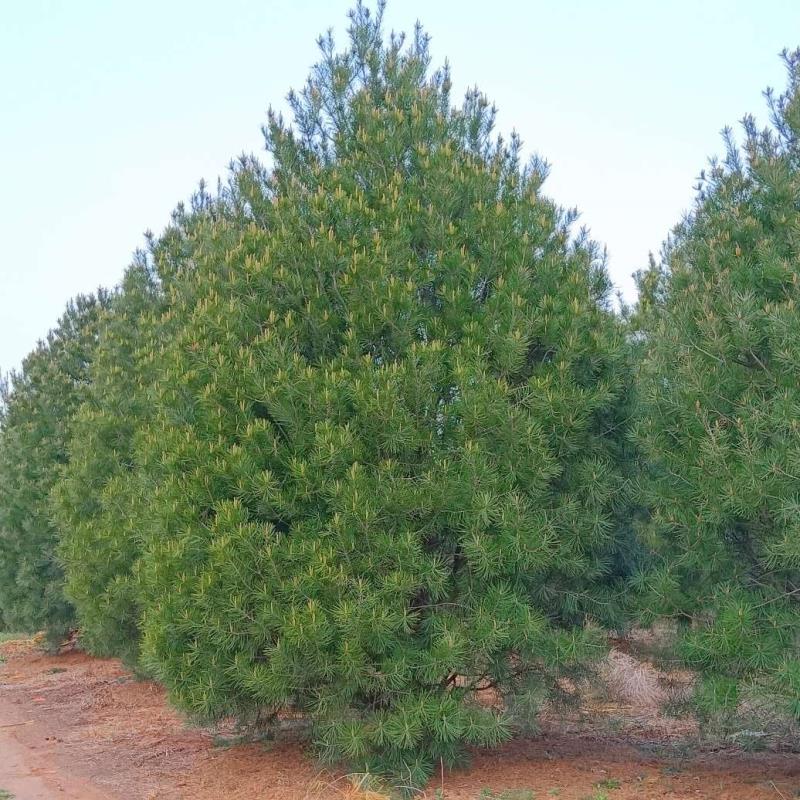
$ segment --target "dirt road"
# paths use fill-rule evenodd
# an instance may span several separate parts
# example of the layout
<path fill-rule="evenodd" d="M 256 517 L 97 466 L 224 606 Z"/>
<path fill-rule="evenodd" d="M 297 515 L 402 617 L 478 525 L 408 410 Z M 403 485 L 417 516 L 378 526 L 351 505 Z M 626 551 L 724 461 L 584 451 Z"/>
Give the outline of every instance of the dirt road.
<path fill-rule="evenodd" d="M 138 682 L 115 660 L 94 659 L 77 652 L 56 656 L 43 655 L 31 642 L 11 642 L 0 646 L 0 788 L 20 800 L 356 800 L 367 796 L 354 791 L 345 776 L 322 772 L 298 745 L 286 744 L 270 746 L 243 744 L 189 726 L 166 704 L 162 688 L 152 683 Z M 565 800 L 605 797 L 618 800 L 788 800 L 800 789 L 800 755 L 768 753 L 746 754 L 736 751 L 693 753 L 691 759 L 680 758 L 682 733 L 636 708 L 615 708 L 608 724 L 590 727 L 578 717 L 569 727 L 549 725 L 541 738 L 515 741 L 495 752 L 476 754 L 471 770 L 444 774 L 444 800 L 476 800 L 485 788 L 498 797 L 507 790 L 529 790 L 538 798 Z M 428 792 L 431 799 L 442 780 L 441 775 Z"/>
<path fill-rule="evenodd" d="M 0 678 L 0 788 L 18 800 L 115 800 L 116 795 L 100 791 L 89 782 L 63 768 L 58 738 L 42 734 L 40 712 L 36 706 L 43 700 L 37 695 L 29 695 L 30 707 L 25 702 L 25 697 L 6 683 L 9 673 L 6 668 Z M 13 654 L 21 648 L 12 643 L 5 648 Z M 23 646 L 23 652 L 36 653 L 30 646 Z M 18 660 L 12 654 L 12 661 Z"/>
<path fill-rule="evenodd" d="M 9 728 L 19 726 L 8 722 L 8 709 L 0 703 L 0 787 L 18 800 L 113 800 L 115 796 L 99 792 L 87 782 L 76 777 L 63 775 L 59 769 L 53 767 L 46 750 L 42 752 L 19 743 Z"/>

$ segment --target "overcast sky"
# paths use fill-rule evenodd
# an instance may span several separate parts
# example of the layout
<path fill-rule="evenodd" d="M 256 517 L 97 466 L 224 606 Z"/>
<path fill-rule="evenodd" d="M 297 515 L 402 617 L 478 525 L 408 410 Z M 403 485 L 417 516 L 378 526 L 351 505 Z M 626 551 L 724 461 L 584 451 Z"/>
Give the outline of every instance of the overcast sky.
<path fill-rule="evenodd" d="M 235 154 L 263 150 L 260 128 L 268 106 L 284 107 L 287 89 L 301 86 L 316 57 L 316 36 L 330 26 L 343 37 L 350 0 L 0 0 L 0 172 L 5 183 L 0 202 L 0 370 L 12 369 L 55 322 L 70 295 L 116 284 L 145 230 L 162 231 L 176 202 L 187 197 L 203 177 L 213 184 Z M 634 295 L 630 273 L 643 266 L 692 201 L 694 180 L 710 155 L 721 150 L 719 130 L 750 111 L 765 119 L 762 88 L 785 85 L 779 50 L 800 45 L 800 0 L 749 0 L 492 0 L 389 0 L 388 26 L 408 30 L 419 18 L 432 37 L 434 63 L 449 59 L 457 93 L 476 83 L 499 107 L 499 130 L 518 130 L 529 152 L 541 153 L 553 166 L 545 189 L 560 203 L 580 208 L 582 222 L 608 247 L 611 276 L 629 300 Z"/>

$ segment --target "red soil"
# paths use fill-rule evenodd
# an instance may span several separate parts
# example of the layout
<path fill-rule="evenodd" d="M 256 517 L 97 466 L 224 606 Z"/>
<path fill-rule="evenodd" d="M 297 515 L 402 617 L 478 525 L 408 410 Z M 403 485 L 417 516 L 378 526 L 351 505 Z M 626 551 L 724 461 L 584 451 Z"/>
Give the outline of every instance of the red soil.
<path fill-rule="evenodd" d="M 14 794 L 18 800 L 256 800 L 306 800 L 379 797 L 355 790 L 346 776 L 322 772 L 299 744 L 217 746 L 213 732 L 187 726 L 178 713 L 169 708 L 159 685 L 136 681 L 117 661 L 92 658 L 78 651 L 47 657 L 30 642 L 8 642 L 0 650 L 0 758 L 0 787 Z M 648 710 L 616 707 L 604 723 L 585 724 L 579 714 L 572 723 L 546 723 L 541 737 L 513 742 L 492 753 L 477 753 L 469 770 L 445 773 L 433 782 L 427 796 L 443 786 L 444 800 L 476 800 L 485 787 L 498 795 L 510 789 L 532 790 L 538 799 L 579 800 L 605 793 L 609 800 L 790 800 L 800 789 L 800 755 L 781 753 L 746 754 L 737 750 L 710 752 L 679 745 L 687 726 L 673 728 Z"/>

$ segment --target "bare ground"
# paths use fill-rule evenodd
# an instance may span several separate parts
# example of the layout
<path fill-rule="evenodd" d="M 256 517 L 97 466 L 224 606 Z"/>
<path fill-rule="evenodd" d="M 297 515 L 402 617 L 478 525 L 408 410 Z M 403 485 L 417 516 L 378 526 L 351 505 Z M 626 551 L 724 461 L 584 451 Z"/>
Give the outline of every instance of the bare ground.
<path fill-rule="evenodd" d="M 0 786 L 19 800 L 316 800 L 324 798 L 367 798 L 371 794 L 354 790 L 351 778 L 321 770 L 298 744 L 232 744 L 207 730 L 189 727 L 166 703 L 163 690 L 157 684 L 136 681 L 116 660 L 95 659 L 77 651 L 48 657 L 30 640 L 0 644 Z M 444 800 L 476 800 L 485 788 L 498 797 L 532 797 L 513 790 L 529 790 L 539 799 L 580 800 L 605 796 L 610 800 L 786 800 L 800 796 L 800 755 L 787 753 L 745 753 L 734 748 L 714 751 L 698 749 L 691 723 L 668 720 L 656 712 L 640 685 L 648 676 L 639 676 L 626 688 L 631 696 L 557 722 L 545 720 L 542 736 L 512 742 L 493 752 L 476 754 L 470 770 L 440 774 L 429 788 L 428 798 L 441 788 Z"/>

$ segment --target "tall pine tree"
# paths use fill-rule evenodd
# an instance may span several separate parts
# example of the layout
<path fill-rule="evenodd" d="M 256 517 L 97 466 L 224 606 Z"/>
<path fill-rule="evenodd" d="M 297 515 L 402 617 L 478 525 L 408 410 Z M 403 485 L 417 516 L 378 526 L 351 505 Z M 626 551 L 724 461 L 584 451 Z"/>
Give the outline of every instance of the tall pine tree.
<path fill-rule="evenodd" d="M 50 517 L 49 494 L 68 458 L 67 446 L 73 414 L 85 397 L 89 383 L 89 371 L 97 336 L 98 317 L 108 298 L 104 291 L 95 296 L 80 296 L 70 303 L 57 325 L 24 361 L 20 371 L 13 373 L 5 388 L 0 409 L 0 613 L 7 629 L 34 632 L 44 629 L 51 644 L 55 644 L 74 626 L 74 610 L 63 595 L 63 571 L 56 555 L 59 534 Z"/>
<path fill-rule="evenodd" d="M 140 638 L 141 601 L 137 573 L 142 544 L 143 518 L 148 514 L 148 484 L 136 459 L 136 442 L 143 428 L 155 417 L 156 383 L 159 377 L 160 355 L 178 322 L 169 305 L 177 283 L 184 280 L 197 244 L 196 229 L 213 211 L 225 205 L 225 196 L 213 200 L 202 185 L 188 209 L 179 205 L 167 230 L 157 239 L 151 237 L 147 251 L 139 251 L 101 319 L 87 396 L 72 424 L 68 461 L 51 495 L 60 533 L 59 555 L 66 571 L 66 594 L 75 605 L 84 646 L 98 655 L 118 655 L 131 664 L 137 663 Z"/>
<path fill-rule="evenodd" d="M 207 222 L 171 312 L 183 321 L 163 358 L 158 420 L 143 437 L 138 456 L 152 486 L 140 572 L 144 588 L 144 654 L 180 706 L 203 718 L 296 710 L 311 716 L 322 754 L 420 786 L 439 763 L 456 763 L 468 743 L 491 745 L 510 735 L 509 718 L 476 702 L 481 689 L 530 696 L 602 650 L 589 619 L 611 615 L 616 606 L 617 520 L 625 500 L 624 456 L 626 360 L 619 326 L 607 308 L 608 281 L 600 255 L 584 235 L 571 240 L 572 217 L 541 195 L 544 167 L 520 165 L 520 143 L 493 138 L 493 110 L 476 90 L 453 108 L 448 71 L 429 72 L 428 40 L 419 29 L 407 45 L 401 37 L 382 38 L 381 19 L 359 5 L 352 14 L 349 47 L 337 53 L 329 36 L 320 41 L 322 57 L 302 92 L 290 95 L 293 126 L 271 113 L 265 132 L 273 167 L 267 172 L 248 160 L 236 169 L 232 190 L 248 224 L 221 216 Z"/>
<path fill-rule="evenodd" d="M 639 440 L 650 459 L 650 470 L 644 482 L 653 514 L 646 533 L 656 558 L 655 567 L 639 576 L 648 617 L 666 613 L 686 622 L 682 651 L 688 663 L 703 671 L 696 699 L 708 713 L 736 710 L 742 685 L 755 682 L 782 695 L 800 717 L 800 467 L 800 285 L 797 278 L 800 261 L 800 53 L 785 54 L 790 77 L 788 92 L 777 98 L 768 93 L 773 125 L 762 132 L 749 117 L 744 120 L 744 146 L 739 149 L 728 131 L 726 160 L 714 163 L 703 178 L 695 208 L 668 243 L 663 260 L 641 276 L 642 297 L 636 318 L 643 335 Z"/>

